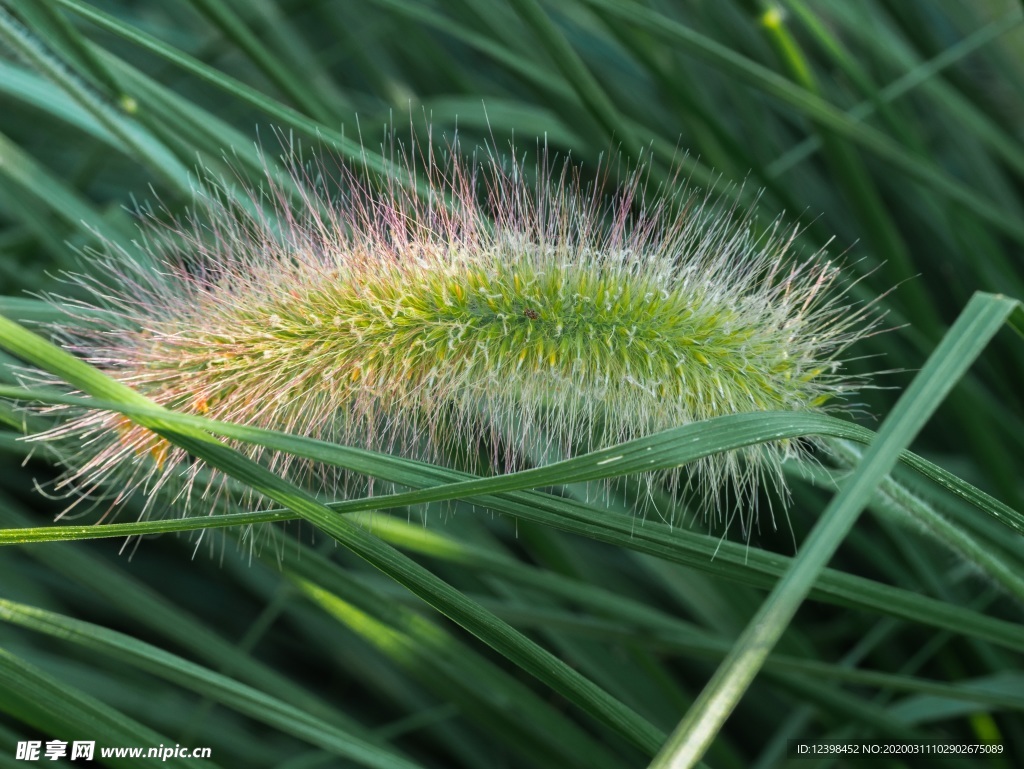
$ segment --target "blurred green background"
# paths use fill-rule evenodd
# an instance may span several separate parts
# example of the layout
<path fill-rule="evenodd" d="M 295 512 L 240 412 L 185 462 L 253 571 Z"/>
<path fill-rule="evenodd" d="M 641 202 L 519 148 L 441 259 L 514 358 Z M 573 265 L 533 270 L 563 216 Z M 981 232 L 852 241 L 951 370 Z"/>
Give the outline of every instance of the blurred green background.
<path fill-rule="evenodd" d="M 755 206 L 764 226 L 780 215 L 805 226 L 800 248 L 843 254 L 860 302 L 879 297 L 886 329 L 855 348 L 854 371 L 888 371 L 864 397 L 863 423 L 875 428 L 976 290 L 1024 297 L 1024 12 L 1011 0 L 642 0 L 358 0 L 0 0 L 0 313 L 29 322 L 49 317 L 38 292 L 70 292 L 59 274 L 91 268 L 75 254 L 104 238 L 131 240 L 133 201 L 158 200 L 172 213 L 186 209 L 197 164 L 258 179 L 257 140 L 271 146 L 275 129 L 311 148 L 329 147 L 377 174 L 386 125 L 402 136 L 459 137 L 464 150 L 490 145 L 534 157 L 539 142 L 596 176 L 610 155 L 648 162 L 654 184 L 671 181 L 674 168 L 730 205 Z M 253 687 L 230 702 L 227 684 L 190 685 L 167 672 L 4 623 L 0 640 L 0 767 L 12 765 L 17 740 L 106 736 L 108 744 L 211 745 L 217 766 L 290 767 L 389 765 L 387 755 L 431 767 L 643 767 L 649 758 L 322 536 L 291 523 L 276 547 L 255 548 L 210 534 L 5 547 L 0 553 L 0 596 L 117 630 Z M 1024 766 L 1021 608 L 919 532 L 884 515 L 865 515 L 830 566 L 865 580 L 848 583 L 852 596 L 881 583 L 902 589 L 870 602 L 819 595 L 801 611 L 772 659 L 706 757 L 713 767 L 784 767 L 789 738 L 992 740 L 1005 746 L 1002 757 L 951 760 L 949 766 Z M 431 510 L 378 518 L 374 529 L 664 730 L 671 730 L 765 594 L 764 550 L 789 556 L 821 512 L 828 494 L 796 479 L 790 527 L 762 525 L 746 546 L 736 530 L 732 553 L 687 565 L 471 509 Z M 1018 510 L 1024 507 L 1024 348 L 1019 337 L 1003 331 L 925 429 L 913 449 Z M 40 450 L 29 458 L 16 412 L 0 402 L 0 526 L 43 526 L 63 507 L 33 489 L 57 473 Z M 945 512 L 1018 569 L 1024 562 L 1021 538 L 944 498 Z M 271 698 L 313 718 L 304 728 L 266 716 Z M 384 748 L 365 762 L 339 747 L 340 733 Z M 696 543 L 717 543 L 699 526 L 675 533 Z M 860 766 L 851 758 L 796 766 Z"/>

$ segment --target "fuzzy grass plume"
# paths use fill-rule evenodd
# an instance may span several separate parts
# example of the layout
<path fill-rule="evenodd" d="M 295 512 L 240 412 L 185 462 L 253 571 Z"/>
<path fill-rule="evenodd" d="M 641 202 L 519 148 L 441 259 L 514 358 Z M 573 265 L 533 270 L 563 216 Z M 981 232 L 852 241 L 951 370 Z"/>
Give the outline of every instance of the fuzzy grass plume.
<path fill-rule="evenodd" d="M 751 215 L 714 206 L 708 196 L 683 189 L 645 199 L 643 172 L 633 172 L 614 195 L 603 185 L 584 185 L 568 162 L 556 171 L 544 160 L 535 168 L 490 154 L 477 161 L 459 160 L 455 148 L 396 163 L 405 183 L 368 181 L 329 157 L 310 167 L 289 154 L 283 173 L 268 172 L 260 188 L 239 189 L 208 178 L 189 217 L 162 226 L 154 215 L 143 216 L 142 239 L 131 246 L 108 244 L 105 253 L 91 255 L 104 279 L 73 278 L 108 310 L 108 325 L 63 329 L 66 345 L 146 396 L 179 411 L 444 462 L 508 470 L 538 459 L 570 455 L 736 411 L 840 409 L 859 382 L 839 370 L 842 351 L 872 327 L 862 310 L 851 310 L 834 287 L 839 270 L 819 253 L 804 261 L 789 255 L 795 233 L 777 223 L 755 236 Z M 60 485 L 81 498 L 94 498 L 104 489 L 155 491 L 183 481 L 189 495 L 221 487 L 214 479 L 195 486 L 204 469 L 163 439 L 115 414 L 74 412 L 46 436 L 76 447 Z M 646 479 L 673 494 L 690 487 L 709 512 L 726 496 L 736 505 L 751 501 L 760 478 L 781 481 L 780 461 L 802 449 L 780 442 L 709 458 L 690 468 Z M 331 472 L 256 447 L 239 447 L 275 469 L 338 489 Z"/>

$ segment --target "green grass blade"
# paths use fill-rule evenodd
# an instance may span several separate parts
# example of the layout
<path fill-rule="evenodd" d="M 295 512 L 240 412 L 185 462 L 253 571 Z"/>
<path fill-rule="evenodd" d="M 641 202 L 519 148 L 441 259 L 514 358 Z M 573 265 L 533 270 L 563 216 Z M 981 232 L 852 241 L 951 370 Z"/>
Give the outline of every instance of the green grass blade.
<path fill-rule="evenodd" d="M 709 455 L 767 441 L 816 435 L 871 443 L 875 433 L 860 426 L 818 413 L 770 412 L 730 415 L 701 423 L 675 428 L 546 466 L 485 479 L 410 460 L 273 431 L 139 406 L 0 385 L 0 397 L 51 404 L 63 404 L 116 411 L 127 416 L 162 417 L 177 425 L 195 427 L 223 437 L 233 438 L 415 488 L 438 486 L 432 489 L 335 503 L 333 509 L 346 512 L 418 504 L 601 479 L 680 466 Z M 915 470 L 1019 533 L 1024 533 L 1024 516 L 972 485 L 909 451 L 902 451 L 899 458 Z M 7 305 L 16 311 L 22 305 L 11 299 Z M 30 314 L 37 307 L 29 303 Z"/>
<path fill-rule="evenodd" d="M 869 100 L 861 102 L 848 111 L 851 118 L 858 121 L 868 118 L 882 105 L 887 105 L 926 83 L 930 82 L 941 72 L 1024 24 L 1024 15 L 1014 10 L 986 24 L 927 61 L 922 62 L 877 92 L 878 105 Z M 805 139 L 770 164 L 765 170 L 769 176 L 780 176 L 807 158 L 821 146 L 821 139 L 815 136 Z M 1024 169 L 1024 152 L 1015 144 L 996 134 L 991 141 L 1014 166 Z M 810 12 L 801 5 L 799 12 L 803 18 Z"/>
<path fill-rule="evenodd" d="M 481 507 L 583 536 L 697 568 L 736 582 L 769 587 L 786 571 L 791 559 L 652 521 L 638 528 L 632 518 L 537 492 L 518 491 L 474 498 Z M 862 578 L 825 570 L 812 595 L 816 599 L 887 614 L 958 632 L 963 632 L 1013 648 L 1024 649 L 1024 628 Z M 457 489 L 462 474 L 401 459 L 295 437 L 215 423 L 210 420 L 167 412 L 164 418 L 176 425 L 201 425 L 221 434 L 251 440 L 267 446 L 351 468 L 406 485 L 435 486 L 453 481 Z M 0 530 L 0 544 L 125 536 L 290 520 L 296 516 L 285 510 L 194 518 L 158 520 L 131 523 Z M 330 509 L 378 509 L 387 497 L 332 503 Z M 846 423 L 817 416 L 819 432 L 831 428 L 850 437 L 859 433 Z M 158 416 L 156 410 L 110 404 L 123 414 Z M 908 453 L 914 466 L 928 468 L 929 463 Z M 719 444 L 704 444 L 693 457 L 714 449 Z M 779 424 L 791 424 L 791 414 L 782 414 Z M 435 497 L 454 498 L 450 491 L 441 494 L 433 490 Z M 773 424 L 769 435 L 785 437 Z M 479 479 L 485 483 L 503 483 L 505 479 Z M 949 475 L 955 488 L 967 485 Z"/>
<path fill-rule="evenodd" d="M 162 417 L 146 418 L 139 422 L 218 469 L 287 508 L 319 527 L 361 558 L 411 590 L 429 604 L 644 751 L 653 753 L 663 738 L 661 732 L 545 650 L 487 612 L 444 581 L 320 503 L 301 489 L 278 477 L 196 428 L 178 431 Z M 84 391 L 98 397 L 149 407 L 156 406 L 151 401 L 6 318 L 0 318 L 0 344 L 16 355 L 60 377 Z"/>
<path fill-rule="evenodd" d="M 286 732 L 359 765 L 376 769 L 419 769 L 419 765 L 270 696 L 199 665 L 118 632 L 58 614 L 0 598 L 0 619 L 108 655 L 215 700 L 268 725 Z"/>
<path fill-rule="evenodd" d="M 625 154 L 635 159 L 639 157 L 641 146 L 624 122 L 613 103 L 561 32 L 548 16 L 537 0 L 511 0 L 511 5 L 535 35 L 575 91 L 580 100 L 607 134 L 607 138 L 621 143 Z"/>
<path fill-rule="evenodd" d="M 377 535 L 396 546 L 435 559 L 472 569 L 476 573 L 490 573 L 559 598 L 568 606 L 586 608 L 590 617 L 600 617 L 608 623 L 600 629 L 610 637 L 628 639 L 633 643 L 650 646 L 660 651 L 671 650 L 700 658 L 722 659 L 731 646 L 727 640 L 635 598 L 626 597 L 584 581 L 552 573 L 444 534 L 440 534 L 398 518 L 375 514 L 357 514 L 359 520 Z M 1014 696 L 968 685 L 948 684 L 907 676 L 841 666 L 825 662 L 773 653 L 767 660 L 765 674 L 792 672 L 813 678 L 827 678 L 861 685 L 919 693 L 926 693 L 1024 711 L 1024 692 Z"/>
<path fill-rule="evenodd" d="M 248 56 L 260 69 L 293 103 L 307 114 L 320 122 L 329 122 L 333 117 L 330 110 L 306 84 L 303 74 L 283 60 L 278 53 L 266 47 L 231 7 L 222 0 L 190 0 L 191 4 L 220 30 L 224 36 Z"/>
<path fill-rule="evenodd" d="M 711 62 L 723 71 L 775 97 L 848 140 L 861 145 L 908 176 L 961 203 L 979 217 L 995 226 L 1019 242 L 1024 242 L 1024 227 L 1016 217 L 926 160 L 915 156 L 880 131 L 850 118 L 845 112 L 741 54 L 665 16 L 636 3 L 622 0 L 585 0 L 590 4 L 608 11 L 626 23 L 641 27 Z"/>
<path fill-rule="evenodd" d="M 0 648 L 0 711 L 11 713 L 45 734 L 58 735 L 67 740 L 96 741 L 98 747 L 143 746 L 174 745 L 175 741 L 143 725 L 128 715 L 109 706 L 77 688 L 56 679 L 5 649 Z M 195 759 L 171 758 L 160 764 L 164 766 L 195 767 Z M 109 759 L 103 762 L 110 766 L 125 766 L 125 760 Z M 204 766 L 217 767 L 212 759 L 203 759 Z M 95 760 L 101 760 L 97 749 Z M 5 613 L 0 603 L 0 616 Z"/>
<path fill-rule="evenodd" d="M 514 722 L 513 742 L 528 741 L 533 751 L 539 748 L 558 765 L 566 766 L 576 764 L 586 767 L 607 767 L 617 765 L 606 749 L 547 702 L 440 625 L 402 606 L 390 595 L 381 591 L 309 548 L 301 548 L 299 556 L 285 571 L 306 598 L 390 656 L 413 677 L 427 677 L 438 694 L 445 693 L 445 701 L 456 702 L 469 718 L 493 734 L 492 739 L 502 739 L 503 723 Z"/>
<path fill-rule="evenodd" d="M 113 234 L 113 230 L 102 216 L 86 201 L 2 134 L 0 132 L 0 172 L 11 180 L 18 189 L 19 193 L 37 198 L 73 228 L 83 224 L 99 233 Z"/>
<path fill-rule="evenodd" d="M 358 723 L 258 660 L 246 654 L 240 654 L 238 648 L 206 624 L 124 570 L 114 568 L 96 556 L 72 547 L 58 545 L 54 547 L 34 549 L 30 555 L 64 577 L 103 599 L 108 607 L 120 610 L 124 616 L 137 618 L 138 623 L 190 652 L 194 657 L 219 670 L 232 670 L 232 675 L 268 694 L 278 697 L 312 715 L 359 736 L 366 737 Z M 5 523 L 25 521 L 25 515 L 20 513 L 16 502 L 0 491 L 0 519 Z"/>
<path fill-rule="evenodd" d="M 985 576 L 1024 605 L 1024 579 L 1017 569 L 1007 563 L 995 550 L 985 546 L 956 524 L 947 520 L 923 500 L 890 478 L 886 478 L 879 486 L 874 503 L 895 519 L 904 523 L 916 522 L 926 533 L 950 549 L 956 554 L 979 569 Z M 851 446 L 837 446 L 843 464 L 854 468 L 862 457 L 862 453 Z"/>
<path fill-rule="evenodd" d="M 129 128 L 117 108 L 100 97 L 61 65 L 25 28 L 4 9 L 0 7 L 0 39 L 58 85 L 120 142 L 123 150 L 129 152 L 141 162 L 149 162 L 173 188 L 185 193 L 190 192 L 187 169 L 165 153 L 152 152 L 152 143 L 138 136 L 137 131 Z"/>
<path fill-rule="evenodd" d="M 120 21 L 114 17 L 77 0 L 54 0 L 59 4 L 106 30 L 123 38 L 165 59 L 181 69 L 210 83 L 234 97 L 255 107 L 281 123 L 280 128 L 291 128 L 316 142 L 328 140 L 344 157 L 375 173 L 395 178 L 400 183 L 407 180 L 394 176 L 394 167 L 382 156 L 367 149 L 331 126 L 322 124 L 275 100 L 236 79 L 226 75 L 181 51 Z"/>
<path fill-rule="evenodd" d="M 1020 311 L 1020 303 L 1005 297 L 976 294 L 882 426 L 854 473 L 846 480 L 805 542 L 803 550 L 766 600 L 651 765 L 652 769 L 693 767 L 699 761 L 743 695 L 811 589 L 815 580 L 837 549 L 873 493 L 898 460 L 900 451 L 912 440 L 949 391 L 1012 314 Z"/>

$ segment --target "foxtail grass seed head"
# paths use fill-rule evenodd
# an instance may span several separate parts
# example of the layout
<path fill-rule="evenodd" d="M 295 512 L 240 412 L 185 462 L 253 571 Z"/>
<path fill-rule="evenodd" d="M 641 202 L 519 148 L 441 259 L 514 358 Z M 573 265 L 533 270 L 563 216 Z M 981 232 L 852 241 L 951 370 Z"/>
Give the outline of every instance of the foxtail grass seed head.
<path fill-rule="evenodd" d="M 129 386 L 173 410 L 426 459 L 488 469 L 466 457 L 483 457 L 497 471 L 608 446 L 657 431 L 736 412 L 842 409 L 861 382 L 841 372 L 840 357 L 873 324 L 864 309 L 851 308 L 837 282 L 838 268 L 820 253 L 803 260 L 790 255 L 796 233 L 777 222 L 756 234 L 752 213 L 722 208 L 686 185 L 647 196 L 643 171 L 634 171 L 613 195 L 606 184 L 584 184 L 573 164 L 550 165 L 543 154 L 535 167 L 489 154 L 475 161 L 460 160 L 455 147 L 395 163 L 403 182 L 372 182 L 330 157 L 306 166 L 292 153 L 254 189 L 206 178 L 190 214 L 167 225 L 151 214 L 142 217 L 142 236 L 134 245 L 107 244 L 103 254 L 90 254 L 96 278 L 75 277 L 107 311 L 108 324 L 63 328 L 65 345 Z M 62 487 L 87 500 L 110 488 L 118 499 L 137 489 L 151 497 L 166 484 L 191 498 L 223 488 L 223 481 L 170 443 L 119 415 L 71 411 L 46 437 L 75 446 Z M 649 490 L 696 497 L 707 513 L 726 514 L 751 506 L 762 478 L 781 484 L 781 460 L 804 450 L 798 442 L 778 442 L 711 457 L 688 468 L 646 477 Z M 237 446 L 272 469 L 340 491 L 332 472 L 265 449 Z"/>

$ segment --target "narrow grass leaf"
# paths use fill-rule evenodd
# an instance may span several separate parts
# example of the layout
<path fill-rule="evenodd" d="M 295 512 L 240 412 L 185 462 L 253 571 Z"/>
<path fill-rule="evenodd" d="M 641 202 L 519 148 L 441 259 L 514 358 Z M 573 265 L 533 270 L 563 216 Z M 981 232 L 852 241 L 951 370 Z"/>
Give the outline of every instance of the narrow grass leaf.
<path fill-rule="evenodd" d="M 109 706 L 63 681 L 58 680 L 5 649 L 0 648 L 0 711 L 16 714 L 19 719 L 46 734 L 59 735 L 70 740 L 95 741 L 99 746 L 112 747 L 175 745 L 175 741 L 143 725 L 128 715 Z M 179 767 L 195 767 L 195 759 L 170 757 L 160 766 Z M 110 766 L 125 766 L 125 759 L 97 759 Z M 217 765 L 212 759 L 204 759 L 202 765 L 216 769 Z M 0 618 L 5 613 L 0 602 Z"/>
<path fill-rule="evenodd" d="M 310 495 L 194 427 L 178 431 L 162 417 L 146 418 L 139 423 L 207 462 L 211 466 L 235 478 L 316 525 L 359 556 L 420 596 L 423 600 L 644 751 L 653 752 L 664 737 L 659 730 L 558 659 L 511 628 L 427 570 L 315 500 Z M 87 393 L 99 397 L 147 407 L 156 406 L 148 399 L 15 323 L 0 317 L 0 344 L 14 354 L 62 378 Z"/>
<path fill-rule="evenodd" d="M 380 746 L 363 740 L 297 708 L 259 691 L 187 660 L 118 632 L 58 614 L 0 598 L 0 619 L 110 656 L 201 694 L 277 729 L 286 732 L 359 765 L 376 769 L 416 769 L 420 766 Z"/>
<path fill-rule="evenodd" d="M 900 451 L 913 439 L 936 408 L 1010 316 L 1021 311 L 1020 303 L 1006 297 L 977 293 L 894 408 L 851 476 L 845 481 L 806 540 L 802 550 L 752 620 L 651 765 L 652 769 L 684 769 L 697 764 L 747 689 L 812 588 L 815 580 L 842 542 L 873 493 L 898 460 Z"/>

